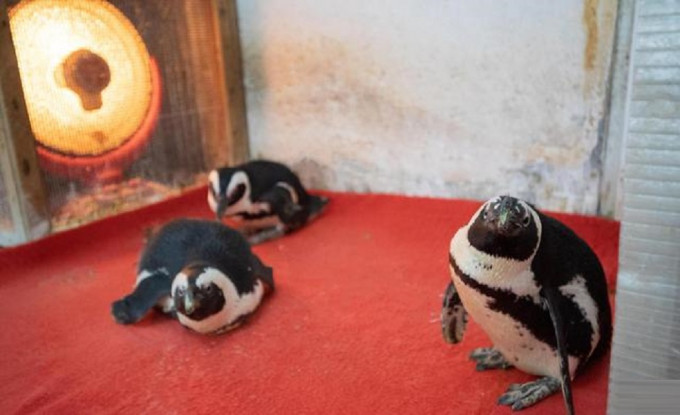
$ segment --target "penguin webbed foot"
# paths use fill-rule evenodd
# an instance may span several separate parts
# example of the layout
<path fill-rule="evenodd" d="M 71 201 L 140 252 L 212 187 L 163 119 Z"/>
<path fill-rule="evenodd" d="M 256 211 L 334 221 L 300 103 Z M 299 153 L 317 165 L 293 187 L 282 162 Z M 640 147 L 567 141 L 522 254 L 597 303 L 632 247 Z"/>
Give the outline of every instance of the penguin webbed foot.
<path fill-rule="evenodd" d="M 477 348 L 472 351 L 470 355 L 470 359 L 476 362 L 476 371 L 483 371 L 493 369 L 507 369 L 512 367 L 512 364 L 508 362 L 498 350 L 489 347 L 487 348 Z"/>
<path fill-rule="evenodd" d="M 255 245 L 263 243 L 270 240 L 276 239 L 283 236 L 287 232 L 283 226 L 274 226 L 272 227 L 266 228 L 253 232 L 246 234 L 246 238 L 251 245 Z"/>
<path fill-rule="evenodd" d="M 521 384 L 511 384 L 504 394 L 499 397 L 498 403 L 502 405 L 511 406 L 511 410 L 520 410 L 533 405 L 560 390 L 561 386 L 560 380 L 550 377 L 544 377 L 534 381 Z"/>

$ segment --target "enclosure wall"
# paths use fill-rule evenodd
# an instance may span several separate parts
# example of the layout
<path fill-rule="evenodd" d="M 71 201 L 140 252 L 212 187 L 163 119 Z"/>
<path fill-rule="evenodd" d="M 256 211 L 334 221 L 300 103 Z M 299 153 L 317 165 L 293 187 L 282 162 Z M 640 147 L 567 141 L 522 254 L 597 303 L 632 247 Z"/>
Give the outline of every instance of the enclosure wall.
<path fill-rule="evenodd" d="M 242 0 L 238 2 L 244 62 L 246 92 L 252 156 L 284 160 L 300 170 L 307 181 L 316 187 L 367 192 L 389 192 L 436 196 L 482 198 L 505 191 L 531 200 L 546 208 L 594 213 L 598 206 L 603 148 L 602 134 L 617 4 L 615 0 L 556 1 L 506 0 L 459 1 L 377 0 Z"/>

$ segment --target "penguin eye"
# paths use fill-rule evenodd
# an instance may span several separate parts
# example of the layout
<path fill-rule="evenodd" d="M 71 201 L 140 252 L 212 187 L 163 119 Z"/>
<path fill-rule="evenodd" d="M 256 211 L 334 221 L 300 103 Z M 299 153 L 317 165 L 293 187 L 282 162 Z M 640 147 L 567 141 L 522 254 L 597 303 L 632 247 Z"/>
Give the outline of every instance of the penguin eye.
<path fill-rule="evenodd" d="M 211 284 L 209 285 L 205 288 L 206 293 L 210 294 L 211 293 L 213 292 L 213 285 Z"/>
<path fill-rule="evenodd" d="M 528 215 L 523 218 L 522 223 L 523 226 L 526 227 L 530 224 L 531 219 L 530 215 Z"/>

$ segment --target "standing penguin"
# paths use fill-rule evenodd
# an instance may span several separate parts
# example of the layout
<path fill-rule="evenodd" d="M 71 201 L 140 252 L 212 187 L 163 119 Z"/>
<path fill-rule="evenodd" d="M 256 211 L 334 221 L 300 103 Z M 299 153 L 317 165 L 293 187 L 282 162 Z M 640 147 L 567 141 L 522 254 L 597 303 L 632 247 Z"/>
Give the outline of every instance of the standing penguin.
<path fill-rule="evenodd" d="M 296 174 L 283 164 L 262 160 L 256 160 L 232 167 L 225 167 L 211 171 L 209 175 L 208 202 L 212 211 L 216 213 L 218 221 L 224 216 L 231 217 L 240 221 L 242 225 L 241 229 L 248 237 L 250 244 L 256 244 L 278 237 L 298 229 L 320 214 L 328 202 L 327 198 L 311 195 L 305 190 Z"/>
<path fill-rule="evenodd" d="M 265 294 L 274 290 L 274 285 L 272 269 L 263 264 L 251 251 L 250 246 L 240 233 L 218 222 L 188 219 L 179 219 L 171 222 L 162 227 L 148 242 L 141 257 L 135 287 L 133 292 L 112 304 L 112 315 L 119 324 L 135 323 L 142 319 L 150 309 L 156 306 L 166 313 L 177 317 L 181 324 L 200 333 L 220 333 L 236 327 L 257 308 Z"/>
<path fill-rule="evenodd" d="M 484 203 L 467 225 L 458 230 L 451 242 L 449 256 L 452 280 L 446 290 L 442 312 L 442 327 L 445 340 L 451 343 L 458 343 L 462 338 L 468 312 L 490 338 L 494 347 L 475 349 L 470 356 L 478 370 L 514 367 L 543 378 L 524 384 L 511 385 L 498 402 L 518 410 L 532 405 L 562 388 L 568 414 L 574 414 L 570 381 L 592 360 L 604 354 L 610 346 L 612 324 L 605 275 L 598 258 L 586 243 L 562 223 L 543 214 L 526 202 L 507 196 L 499 196 Z"/>

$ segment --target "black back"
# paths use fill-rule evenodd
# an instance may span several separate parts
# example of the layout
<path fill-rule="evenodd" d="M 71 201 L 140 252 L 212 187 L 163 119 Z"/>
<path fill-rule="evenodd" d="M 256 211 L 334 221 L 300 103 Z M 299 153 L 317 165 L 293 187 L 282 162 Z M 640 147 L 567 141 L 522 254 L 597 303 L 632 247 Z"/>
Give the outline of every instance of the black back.
<path fill-rule="evenodd" d="M 286 166 L 280 163 L 264 160 L 255 160 L 233 168 L 237 170 L 242 170 L 248 175 L 251 185 L 251 196 L 252 200 L 256 200 L 264 193 L 271 189 L 279 182 L 284 182 L 288 184 L 295 190 L 298 195 L 300 205 L 305 205 L 309 203 L 309 196 L 295 173 Z"/>
<path fill-rule="evenodd" d="M 591 357 L 595 358 L 605 353 L 610 344 L 612 332 L 611 313 L 606 279 L 604 271 L 599 260 L 588 244 L 565 225 L 553 218 L 539 212 L 543 229 L 541 242 L 531 267 L 537 283 L 540 287 L 556 288 L 568 283 L 577 275 L 582 276 L 585 281 L 587 289 L 598 308 L 598 322 L 600 329 L 600 341 Z M 589 331 L 585 328 L 590 326 L 573 318 L 565 320 L 565 327 L 567 335 L 567 349 L 577 355 L 583 355 L 583 348 L 588 351 L 590 347 L 590 335 L 593 331 Z M 571 301 L 563 301 L 561 306 L 563 315 L 568 316 L 582 315 L 581 313 L 570 309 L 576 307 Z"/>
<path fill-rule="evenodd" d="M 240 233 L 216 221 L 212 221 L 189 219 L 178 219 L 167 224 L 150 239 L 143 253 L 138 267 L 139 271 L 165 268 L 169 275 L 173 277 L 186 266 L 193 263 L 198 263 L 215 267 L 231 278 L 239 294 L 247 293 L 252 291 L 257 278 L 252 265 L 255 260 L 249 244 Z"/>

